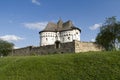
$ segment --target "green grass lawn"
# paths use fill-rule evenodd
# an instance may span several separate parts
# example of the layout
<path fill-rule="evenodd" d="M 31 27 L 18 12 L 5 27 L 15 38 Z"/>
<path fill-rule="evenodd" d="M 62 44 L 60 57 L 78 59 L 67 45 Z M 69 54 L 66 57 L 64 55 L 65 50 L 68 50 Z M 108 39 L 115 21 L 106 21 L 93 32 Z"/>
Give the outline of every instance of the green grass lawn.
<path fill-rule="evenodd" d="M 120 52 L 86 52 L 88 53 L 72 54 L 60 54 L 50 55 L 34 56 L 30 56 L 6 57 L 0 58 L 0 80 L 120 80 Z"/>

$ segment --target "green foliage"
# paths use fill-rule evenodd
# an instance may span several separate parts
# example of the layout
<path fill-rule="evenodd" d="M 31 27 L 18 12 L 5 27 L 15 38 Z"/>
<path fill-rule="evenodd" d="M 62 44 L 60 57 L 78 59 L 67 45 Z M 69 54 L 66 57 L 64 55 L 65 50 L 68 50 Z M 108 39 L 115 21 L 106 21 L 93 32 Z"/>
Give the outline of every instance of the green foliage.
<path fill-rule="evenodd" d="M 6 41 L 0 40 L 0 55 L 5 56 L 6 56 L 12 51 L 14 44 L 12 43 L 10 43 Z"/>
<path fill-rule="evenodd" d="M 115 50 L 116 48 L 116 46 L 114 46 L 120 42 L 120 22 L 116 20 L 116 17 L 109 17 L 111 18 L 107 18 L 105 23 L 101 26 L 100 31 L 97 36 L 96 38 L 96 42 L 101 45 L 107 50 Z"/>
<path fill-rule="evenodd" d="M 0 80 L 120 80 L 120 52 L 86 52 L 88 53 L 72 54 L 58 54 L 52 55 L 34 56 L 26 56 L 12 57 L 8 57 L 0 58 Z"/>

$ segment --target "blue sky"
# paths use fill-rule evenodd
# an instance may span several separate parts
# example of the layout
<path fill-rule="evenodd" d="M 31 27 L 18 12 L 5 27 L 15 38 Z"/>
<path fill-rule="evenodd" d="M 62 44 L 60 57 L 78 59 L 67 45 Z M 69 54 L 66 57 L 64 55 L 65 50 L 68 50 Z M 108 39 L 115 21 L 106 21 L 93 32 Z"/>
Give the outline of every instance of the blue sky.
<path fill-rule="evenodd" d="M 119 21 L 120 21 L 120 0 L 0 0 L 0 39 L 6 40 L 14 43 L 15 45 L 15 47 L 23 47 L 31 45 L 35 46 L 39 46 L 40 41 L 39 38 L 39 31 L 43 29 L 48 22 L 55 22 L 55 23 L 60 19 L 58 18 L 62 18 L 63 21 L 72 20 L 75 26 L 80 28 L 82 30 L 81 35 L 81 41 L 89 41 L 94 40 L 96 36 L 99 31 L 99 28 L 102 23 L 104 23 L 106 17 L 116 16 Z"/>

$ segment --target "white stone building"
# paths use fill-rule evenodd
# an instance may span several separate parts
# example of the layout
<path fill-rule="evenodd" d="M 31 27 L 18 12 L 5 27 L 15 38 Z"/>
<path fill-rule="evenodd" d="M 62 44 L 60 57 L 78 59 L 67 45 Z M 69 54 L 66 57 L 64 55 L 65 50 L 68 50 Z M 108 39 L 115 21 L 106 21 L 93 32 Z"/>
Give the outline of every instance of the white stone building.
<path fill-rule="evenodd" d="M 50 22 L 48 23 L 44 30 L 43 30 L 39 32 L 40 36 L 40 46 L 52 45 L 56 43 L 62 43 L 73 42 L 71 41 L 76 40 L 80 41 L 80 38 L 81 30 L 73 25 L 72 22 L 71 20 L 70 22 L 70 20 L 64 23 L 62 22 L 64 21 L 60 20 L 57 22 L 57 24 Z"/>

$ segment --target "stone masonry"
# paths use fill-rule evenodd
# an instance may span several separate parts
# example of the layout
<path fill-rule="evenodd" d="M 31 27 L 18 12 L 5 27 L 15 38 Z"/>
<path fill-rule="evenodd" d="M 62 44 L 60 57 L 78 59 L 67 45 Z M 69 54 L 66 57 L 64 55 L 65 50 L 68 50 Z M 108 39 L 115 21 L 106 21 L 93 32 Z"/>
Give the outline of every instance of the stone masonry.
<path fill-rule="evenodd" d="M 103 47 L 102 47 L 99 45 L 93 42 L 85 42 L 75 41 L 74 46 L 75 44 L 75 53 L 83 52 L 94 51 L 100 51 L 104 50 Z"/>
<path fill-rule="evenodd" d="M 16 56 L 21 55 L 19 56 L 34 55 L 42 55 L 49 54 L 62 53 L 60 54 L 65 53 L 77 53 L 81 52 L 96 51 L 101 51 L 104 49 L 102 47 L 92 42 L 82 42 L 73 40 L 75 41 L 71 42 L 57 44 L 44 46 L 36 47 L 31 46 L 23 48 L 18 49 L 14 49 L 10 55 Z"/>

